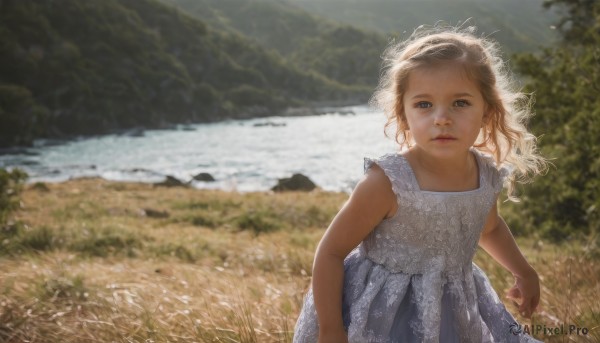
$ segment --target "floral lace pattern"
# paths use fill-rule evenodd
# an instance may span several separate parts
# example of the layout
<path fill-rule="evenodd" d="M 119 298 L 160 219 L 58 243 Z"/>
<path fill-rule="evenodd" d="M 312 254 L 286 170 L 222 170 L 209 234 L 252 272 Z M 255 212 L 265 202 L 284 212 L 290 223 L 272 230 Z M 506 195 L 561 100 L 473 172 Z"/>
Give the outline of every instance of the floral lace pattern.
<path fill-rule="evenodd" d="M 510 333 L 510 325 L 516 321 L 503 305 L 483 272 L 472 261 L 486 217 L 502 188 L 502 183 L 509 172 L 506 168 L 497 169 L 491 158 L 473 149 L 479 169 L 479 188 L 463 192 L 440 192 L 422 191 L 407 160 L 401 154 L 388 154 L 376 159 L 365 158 L 365 171 L 375 164 L 381 167 L 390 180 L 399 205 L 397 213 L 393 217 L 383 220 L 344 260 L 345 269 L 342 313 L 350 342 L 540 342 L 526 335 Z M 295 328 L 294 342 L 316 342 L 318 337 L 318 322 L 312 294 L 310 289 Z"/>

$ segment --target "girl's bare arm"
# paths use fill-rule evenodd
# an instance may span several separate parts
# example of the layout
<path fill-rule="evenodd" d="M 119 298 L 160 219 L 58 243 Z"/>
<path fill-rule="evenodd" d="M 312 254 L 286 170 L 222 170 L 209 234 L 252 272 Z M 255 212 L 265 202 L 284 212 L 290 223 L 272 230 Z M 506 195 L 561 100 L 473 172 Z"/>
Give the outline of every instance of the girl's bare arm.
<path fill-rule="evenodd" d="M 331 335 L 335 336 L 343 333 L 342 310 L 342 292 L 344 272 L 343 262 L 348 253 L 358 245 L 373 229 L 380 221 L 394 212 L 397 208 L 396 198 L 391 188 L 390 181 L 379 166 L 374 165 L 367 172 L 362 180 L 358 183 L 349 199 L 330 224 L 318 246 L 315 257 L 313 269 L 313 294 L 318 317 L 321 338 Z"/>
<path fill-rule="evenodd" d="M 516 280 L 515 285 L 508 291 L 508 297 L 519 302 L 519 311 L 526 317 L 530 317 L 539 303 L 540 293 L 539 279 L 537 273 L 534 269 L 527 261 L 521 252 L 516 243 L 513 236 L 504 220 L 498 213 L 497 204 L 495 204 L 489 214 L 478 244 L 495 259 L 499 263 L 505 268 L 512 273 Z"/>

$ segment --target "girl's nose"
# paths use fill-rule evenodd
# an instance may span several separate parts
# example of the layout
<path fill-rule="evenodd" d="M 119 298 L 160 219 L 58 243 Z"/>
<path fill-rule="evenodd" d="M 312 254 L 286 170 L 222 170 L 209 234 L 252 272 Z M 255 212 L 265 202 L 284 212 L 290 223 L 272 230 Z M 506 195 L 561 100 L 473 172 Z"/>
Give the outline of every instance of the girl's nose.
<path fill-rule="evenodd" d="M 438 126 L 447 125 L 451 123 L 450 117 L 449 116 L 447 110 L 443 109 L 441 109 L 435 114 L 434 121 L 434 125 Z"/>

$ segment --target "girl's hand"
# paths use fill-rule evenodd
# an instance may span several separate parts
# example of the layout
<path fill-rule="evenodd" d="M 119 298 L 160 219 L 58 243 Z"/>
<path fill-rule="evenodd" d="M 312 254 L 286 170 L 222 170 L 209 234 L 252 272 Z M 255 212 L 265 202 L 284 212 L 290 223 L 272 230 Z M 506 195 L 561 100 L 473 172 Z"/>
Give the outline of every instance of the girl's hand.
<path fill-rule="evenodd" d="M 323 332 L 321 329 L 319 333 L 318 343 L 348 343 L 348 340 L 346 331 L 342 328 L 338 330 Z"/>
<path fill-rule="evenodd" d="M 520 314 L 529 319 L 539 304 L 540 296 L 540 287 L 538 274 L 535 270 L 531 269 L 531 271 L 523 276 L 519 276 L 515 275 L 515 284 L 507 293 L 507 297 L 515 302 L 518 306 Z"/>

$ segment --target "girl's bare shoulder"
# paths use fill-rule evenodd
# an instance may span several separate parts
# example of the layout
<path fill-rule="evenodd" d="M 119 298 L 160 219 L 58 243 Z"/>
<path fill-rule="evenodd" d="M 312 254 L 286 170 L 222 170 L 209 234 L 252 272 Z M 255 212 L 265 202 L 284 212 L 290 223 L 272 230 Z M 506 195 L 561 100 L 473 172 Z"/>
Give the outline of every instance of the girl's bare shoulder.
<path fill-rule="evenodd" d="M 398 206 L 396 196 L 393 190 L 391 181 L 382 168 L 378 164 L 373 164 L 365 173 L 364 177 L 359 181 L 350 197 L 360 202 L 366 202 L 372 205 L 377 205 L 378 207 L 387 209 L 385 212 L 385 217 L 388 217 L 394 214 Z"/>

